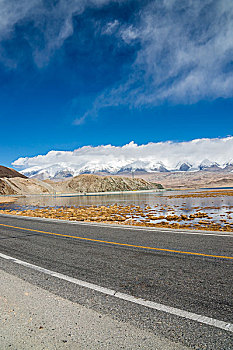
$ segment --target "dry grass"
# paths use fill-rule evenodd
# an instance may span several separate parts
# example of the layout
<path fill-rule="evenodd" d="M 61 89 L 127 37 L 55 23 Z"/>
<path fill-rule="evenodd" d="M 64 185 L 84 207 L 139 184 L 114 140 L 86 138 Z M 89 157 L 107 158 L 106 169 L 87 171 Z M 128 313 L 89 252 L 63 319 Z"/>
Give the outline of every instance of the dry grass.
<path fill-rule="evenodd" d="M 86 207 L 82 206 L 76 207 L 66 207 L 52 208 L 52 207 L 22 210 L 21 211 L 11 210 L 0 210 L 0 213 L 24 216 L 49 218 L 66 220 L 92 222 L 120 224 L 124 225 L 128 224 L 136 226 L 151 227 L 159 227 L 181 229 L 193 229 L 217 231 L 233 231 L 233 225 L 230 221 L 223 219 L 217 223 L 212 220 L 212 217 L 197 207 L 196 211 L 192 214 L 188 215 L 182 214 L 178 215 L 174 214 L 174 207 L 169 207 L 170 214 L 164 215 L 159 214 L 164 208 L 152 208 L 148 205 L 143 209 L 139 206 L 132 205 L 124 206 L 115 204 L 110 206 L 92 206 Z M 230 211 L 228 215 L 233 213 Z"/>

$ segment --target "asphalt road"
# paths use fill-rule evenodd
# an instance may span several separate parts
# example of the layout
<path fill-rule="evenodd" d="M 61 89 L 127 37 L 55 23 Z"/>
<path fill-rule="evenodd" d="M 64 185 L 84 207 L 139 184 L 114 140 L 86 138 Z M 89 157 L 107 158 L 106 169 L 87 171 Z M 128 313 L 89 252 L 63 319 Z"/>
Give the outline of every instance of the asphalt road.
<path fill-rule="evenodd" d="M 0 253 L 4 254 L 58 273 L 132 296 L 218 320 L 233 323 L 232 273 L 233 269 L 233 234 L 204 232 L 194 234 L 190 231 L 133 229 L 102 225 L 76 224 L 46 220 L 16 218 L 0 215 Z M 95 291 L 15 263 L 0 257 L 1 269 L 47 291 L 119 321 L 129 322 L 132 326 L 154 332 L 157 335 L 190 348 L 197 349 L 205 349 L 228 350 L 233 349 L 233 333 L 225 330 L 167 312 L 156 310 Z"/>

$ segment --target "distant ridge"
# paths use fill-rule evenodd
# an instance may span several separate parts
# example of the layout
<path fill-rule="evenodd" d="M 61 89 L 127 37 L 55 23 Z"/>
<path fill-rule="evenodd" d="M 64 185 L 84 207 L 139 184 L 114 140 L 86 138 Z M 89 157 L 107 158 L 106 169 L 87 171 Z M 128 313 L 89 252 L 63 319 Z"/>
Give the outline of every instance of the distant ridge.
<path fill-rule="evenodd" d="M 27 178 L 26 176 L 20 173 L 13 169 L 5 167 L 6 166 L 0 166 L 0 178 L 5 178 L 3 177 L 9 178 L 13 178 L 18 177 L 23 178 Z"/>
<path fill-rule="evenodd" d="M 164 188 L 159 184 L 155 183 L 151 183 L 143 179 L 137 178 L 135 179 L 123 177 L 114 177 L 106 176 L 106 177 L 94 175 L 79 175 L 79 176 L 66 180 L 58 182 L 54 182 L 50 180 L 44 181 L 36 179 L 23 178 L 23 176 L 19 177 L 9 178 L 6 177 L 0 178 L 0 195 L 19 195 L 42 194 L 67 193 L 77 193 L 100 192 L 128 191 L 147 190 L 159 189 Z"/>

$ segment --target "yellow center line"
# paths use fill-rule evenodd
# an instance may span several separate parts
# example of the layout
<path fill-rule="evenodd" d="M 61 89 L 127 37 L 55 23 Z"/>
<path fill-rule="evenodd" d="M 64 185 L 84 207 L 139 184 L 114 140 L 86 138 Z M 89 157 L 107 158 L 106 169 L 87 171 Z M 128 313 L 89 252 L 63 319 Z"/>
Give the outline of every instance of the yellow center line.
<path fill-rule="evenodd" d="M 115 242 L 102 240 L 95 239 L 84 237 L 75 236 L 44 231 L 27 228 L 20 227 L 3 224 L 0 224 L 0 226 L 2 226 L 12 228 L 29 231 L 34 232 L 42 233 L 44 234 L 57 236 L 62 237 L 71 238 L 81 240 L 96 242 L 114 245 L 122 246 L 152 250 L 168 252 L 175 253 L 200 256 L 215 258 L 232 259 L 233 259 L 233 257 L 216 255 L 207 254 L 196 252 L 189 252 L 177 250 L 161 248 L 143 246 L 124 243 Z"/>

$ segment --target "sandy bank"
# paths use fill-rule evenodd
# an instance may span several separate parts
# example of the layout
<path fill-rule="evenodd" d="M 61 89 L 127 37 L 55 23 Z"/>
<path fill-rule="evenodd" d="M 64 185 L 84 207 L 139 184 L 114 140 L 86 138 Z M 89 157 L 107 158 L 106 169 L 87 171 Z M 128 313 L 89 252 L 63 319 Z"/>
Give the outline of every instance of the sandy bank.
<path fill-rule="evenodd" d="M 12 203 L 16 201 L 17 199 L 17 197 L 7 197 L 3 196 L 1 197 L 0 198 L 0 204 L 5 203 Z"/>

